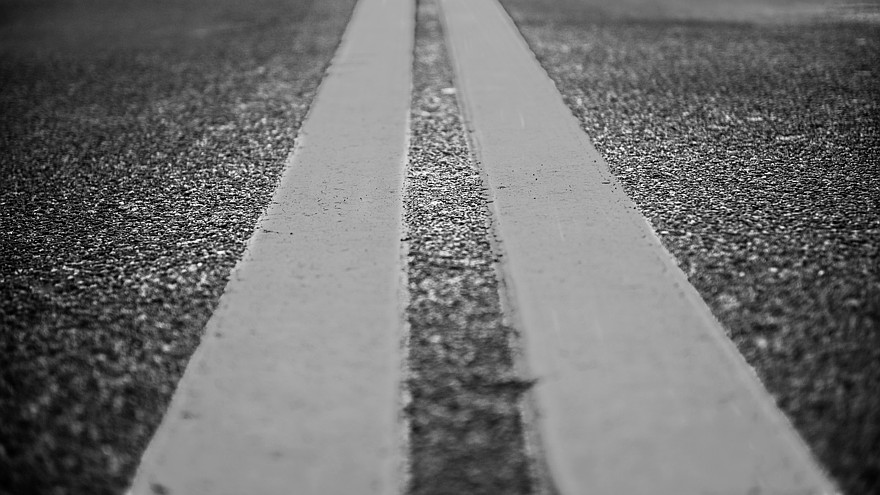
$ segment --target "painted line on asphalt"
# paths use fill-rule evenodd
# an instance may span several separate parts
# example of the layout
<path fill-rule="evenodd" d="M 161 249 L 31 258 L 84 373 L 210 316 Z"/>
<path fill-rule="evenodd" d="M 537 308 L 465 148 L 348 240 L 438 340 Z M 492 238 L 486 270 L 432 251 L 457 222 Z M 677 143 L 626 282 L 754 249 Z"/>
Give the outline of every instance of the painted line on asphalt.
<path fill-rule="evenodd" d="M 408 131 L 414 14 L 411 0 L 360 0 L 339 49 L 302 128 L 280 184 L 206 328 L 206 334 L 188 366 L 165 417 L 146 452 L 131 489 L 133 494 L 383 494 L 400 493 L 403 464 L 398 401 L 403 320 L 400 296 L 401 187 Z"/>
<path fill-rule="evenodd" d="M 462 102 L 475 147 L 491 187 L 515 324 L 522 330 L 526 365 L 538 381 L 534 389 L 538 429 L 552 483 L 564 494 L 753 493 L 829 494 L 836 490 L 680 269 L 615 179 L 510 20 L 495 0 L 442 0 L 442 5 Z"/>

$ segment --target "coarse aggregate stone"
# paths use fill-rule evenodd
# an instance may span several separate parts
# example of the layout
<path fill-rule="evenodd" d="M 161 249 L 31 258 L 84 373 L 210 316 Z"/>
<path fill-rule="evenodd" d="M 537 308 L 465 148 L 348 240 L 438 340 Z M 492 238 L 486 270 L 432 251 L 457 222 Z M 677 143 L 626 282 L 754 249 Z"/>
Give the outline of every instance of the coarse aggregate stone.
<path fill-rule="evenodd" d="M 257 0 L 248 2 L 183 0 L 172 2 L 97 0 L 86 2 L 4 0 L 0 10 L 0 322 L 0 494 L 110 494 L 124 491 L 237 260 L 278 180 L 299 127 L 353 8 L 354 0 L 310 1 Z"/>
<path fill-rule="evenodd" d="M 413 495 L 466 494 L 531 494 L 532 484 L 529 460 L 524 444 L 521 398 L 531 385 L 516 374 L 514 358 L 515 332 L 503 322 L 492 240 L 492 227 L 486 192 L 479 168 L 471 156 L 456 99 L 452 73 L 435 0 L 420 0 L 418 4 L 410 143 L 404 188 L 405 246 L 409 301 L 406 313 L 409 322 L 407 396 L 405 412 L 409 426 L 410 466 L 408 493 Z"/>
<path fill-rule="evenodd" d="M 591 0 L 502 0 L 536 55 L 611 168 L 774 397 L 826 467 L 848 494 L 880 493 L 880 289 L 880 64 L 880 7 L 867 4 L 816 13 L 808 9 L 786 16 L 787 3 L 763 2 L 769 9 L 740 10 L 735 16 L 705 8 L 712 2 L 660 2 L 635 9 L 640 0 L 605 3 Z M 717 3 L 721 11 L 733 4 Z"/>

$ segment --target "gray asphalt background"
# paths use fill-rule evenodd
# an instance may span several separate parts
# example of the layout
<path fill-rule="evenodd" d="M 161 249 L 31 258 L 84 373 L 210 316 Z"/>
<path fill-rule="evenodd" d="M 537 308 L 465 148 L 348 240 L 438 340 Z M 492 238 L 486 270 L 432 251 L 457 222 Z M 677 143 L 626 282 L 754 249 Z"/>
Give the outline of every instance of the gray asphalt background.
<path fill-rule="evenodd" d="M 502 0 L 604 158 L 775 397 L 824 464 L 849 494 L 880 493 L 880 188 L 880 1 L 849 4 L 803 0 L 616 0 Z"/>
<path fill-rule="evenodd" d="M 275 186 L 299 126 L 350 15 L 355 0 L 157 1 L 125 0 L 0 0 L 0 315 L 0 494 L 122 493 L 229 276 Z"/>

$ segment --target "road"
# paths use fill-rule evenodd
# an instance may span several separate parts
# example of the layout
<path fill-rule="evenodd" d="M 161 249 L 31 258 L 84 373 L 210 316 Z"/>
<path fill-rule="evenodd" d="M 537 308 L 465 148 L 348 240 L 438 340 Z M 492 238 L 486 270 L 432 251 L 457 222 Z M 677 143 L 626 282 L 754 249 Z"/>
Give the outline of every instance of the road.
<path fill-rule="evenodd" d="M 23 2 L 6 0 L 0 8 L 0 95 L 2 135 L 0 345 L 0 493 L 120 493 L 127 487 L 195 347 L 278 182 L 301 122 L 349 17 L 354 1 L 217 3 L 209 11 L 197 1 L 171 4 Z M 612 172 L 807 443 L 847 494 L 869 493 L 878 488 L 880 355 L 876 321 L 880 318 L 878 178 L 878 11 L 876 3 L 777 2 L 502 0 Z M 479 194 L 494 180 L 463 149 L 449 74 L 417 75 L 415 84 L 428 84 L 413 99 L 411 160 L 404 185 L 408 296 L 410 399 L 403 399 L 412 451 L 411 493 L 441 493 L 450 479 L 477 493 L 530 493 L 540 485 L 540 471 L 522 478 L 522 453 L 535 460 L 534 439 L 517 440 L 534 423 L 519 403 L 533 379 L 516 366 L 519 324 L 505 319 L 505 273 L 505 240 L 463 234 L 493 228 L 491 196 Z M 420 193 L 418 180 L 449 174 L 450 183 L 431 182 Z M 449 171 L 432 170 L 431 157 L 441 156 Z M 477 456 L 498 455 L 491 469 Z M 481 346 L 498 353 L 476 358 Z"/>

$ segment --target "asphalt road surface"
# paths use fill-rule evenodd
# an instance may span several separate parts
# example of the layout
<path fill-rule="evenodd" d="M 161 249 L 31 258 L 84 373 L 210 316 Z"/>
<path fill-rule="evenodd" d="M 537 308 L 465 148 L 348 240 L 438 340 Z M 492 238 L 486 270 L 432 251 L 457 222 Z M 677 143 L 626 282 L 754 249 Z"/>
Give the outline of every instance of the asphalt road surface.
<path fill-rule="evenodd" d="M 880 276 L 880 2 L 637 0 L 502 0 L 529 43 L 602 155 L 748 360 L 806 440 L 849 494 L 880 492 Z"/>
<path fill-rule="evenodd" d="M 270 199 L 310 104 L 356 0 L 122 1 L 0 0 L 0 494 L 123 493 L 258 219 Z M 880 492 L 880 91 L 880 4 L 789 0 L 501 0 L 605 160 L 824 466 L 849 494 Z M 421 25 L 413 100 L 411 154 L 405 186 L 411 336 L 409 389 L 417 395 L 407 408 L 415 470 L 409 489 L 415 493 L 444 493 L 443 475 L 478 493 L 534 491 L 534 473 L 525 474 L 518 401 L 530 384 L 510 369 L 515 334 L 501 319 L 484 185 L 468 157 L 450 75 L 433 21 Z M 454 202 L 461 217 L 444 216 L 444 201 Z"/>
<path fill-rule="evenodd" d="M 84 2 L 3 0 L 0 11 L 0 287 L 0 493 L 121 493 L 126 487 L 228 278 L 274 189 L 301 122 L 349 18 L 354 1 L 96 1 Z"/>

